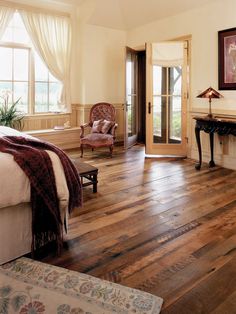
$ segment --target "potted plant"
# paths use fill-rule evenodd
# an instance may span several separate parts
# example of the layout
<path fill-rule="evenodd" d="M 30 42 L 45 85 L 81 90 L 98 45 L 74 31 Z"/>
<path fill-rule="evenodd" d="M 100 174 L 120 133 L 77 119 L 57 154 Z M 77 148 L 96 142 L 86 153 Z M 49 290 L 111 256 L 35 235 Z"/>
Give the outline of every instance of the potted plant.
<path fill-rule="evenodd" d="M 3 101 L 0 105 L 0 125 L 5 126 L 6 126 L 20 130 L 23 128 L 23 120 L 24 116 L 23 113 L 19 112 L 16 107 L 21 98 L 17 99 L 14 103 L 9 103 L 9 97 L 11 93 L 12 92 L 6 91 L 2 91 L 2 95 L 0 96 L 3 100 Z"/>

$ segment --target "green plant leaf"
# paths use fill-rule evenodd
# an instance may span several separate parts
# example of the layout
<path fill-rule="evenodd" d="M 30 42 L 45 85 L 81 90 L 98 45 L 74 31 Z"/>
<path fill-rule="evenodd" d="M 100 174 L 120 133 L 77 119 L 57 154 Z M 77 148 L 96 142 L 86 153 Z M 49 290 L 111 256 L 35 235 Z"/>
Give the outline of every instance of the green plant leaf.
<path fill-rule="evenodd" d="M 7 126 L 21 130 L 23 125 L 22 121 L 24 117 L 23 113 L 18 112 L 16 106 L 20 100 L 22 98 L 18 98 L 13 104 L 9 105 L 10 104 L 0 106 L 0 125 Z"/>

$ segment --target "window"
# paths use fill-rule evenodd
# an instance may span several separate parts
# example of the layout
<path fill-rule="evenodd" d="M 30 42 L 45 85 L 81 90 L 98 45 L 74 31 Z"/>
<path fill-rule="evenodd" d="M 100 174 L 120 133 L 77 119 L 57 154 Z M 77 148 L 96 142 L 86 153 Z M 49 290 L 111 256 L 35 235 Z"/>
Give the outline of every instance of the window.
<path fill-rule="evenodd" d="M 10 101 L 14 102 L 21 98 L 17 105 L 18 110 L 31 114 L 37 113 L 54 112 L 60 111 L 58 102 L 61 91 L 62 85 L 50 72 L 47 67 L 36 52 L 25 28 L 19 13 L 16 12 L 9 24 L 0 42 L 0 90 L 11 90 L 12 98 Z"/>
<path fill-rule="evenodd" d="M 58 111 L 58 98 L 60 94 L 61 90 L 61 85 L 55 77 L 50 73 L 48 69 L 41 60 L 39 56 L 35 53 L 34 63 L 35 65 L 35 112 L 39 113 L 40 112 L 54 112 Z"/>

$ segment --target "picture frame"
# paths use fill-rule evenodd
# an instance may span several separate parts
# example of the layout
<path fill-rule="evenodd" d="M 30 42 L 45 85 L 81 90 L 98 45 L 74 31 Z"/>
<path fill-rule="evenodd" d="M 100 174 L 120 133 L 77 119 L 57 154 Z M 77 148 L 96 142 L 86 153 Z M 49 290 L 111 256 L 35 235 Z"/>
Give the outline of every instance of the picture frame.
<path fill-rule="evenodd" d="M 222 30 L 218 32 L 218 85 L 219 83 L 218 90 L 236 90 L 236 28 L 229 28 L 231 29 Z"/>

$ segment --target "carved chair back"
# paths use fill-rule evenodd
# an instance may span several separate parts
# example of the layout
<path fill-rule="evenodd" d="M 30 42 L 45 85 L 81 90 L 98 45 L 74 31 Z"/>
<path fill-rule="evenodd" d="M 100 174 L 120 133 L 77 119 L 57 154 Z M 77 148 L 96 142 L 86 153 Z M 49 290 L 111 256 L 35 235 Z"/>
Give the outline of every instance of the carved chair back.
<path fill-rule="evenodd" d="M 115 115 L 116 115 L 114 106 L 112 104 L 101 102 L 103 103 L 98 103 L 94 105 L 93 106 L 90 111 L 90 124 L 92 125 L 94 121 L 98 120 L 103 119 L 110 121 L 114 121 L 115 123 Z"/>

